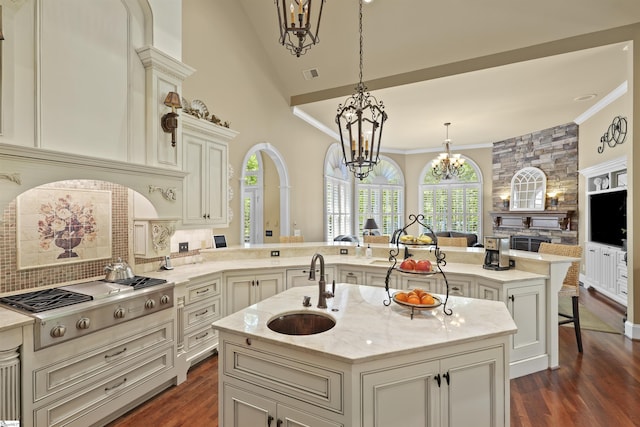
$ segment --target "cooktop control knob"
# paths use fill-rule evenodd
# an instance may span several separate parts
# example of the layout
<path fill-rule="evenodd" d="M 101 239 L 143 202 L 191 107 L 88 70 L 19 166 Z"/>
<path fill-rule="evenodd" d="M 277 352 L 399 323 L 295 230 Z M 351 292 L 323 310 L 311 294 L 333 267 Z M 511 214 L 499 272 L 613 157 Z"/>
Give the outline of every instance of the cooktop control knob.
<path fill-rule="evenodd" d="M 162 295 L 160 299 L 160 303 L 163 304 L 168 304 L 170 301 L 170 297 L 167 295 Z"/>
<path fill-rule="evenodd" d="M 150 299 L 145 302 L 145 308 L 148 309 L 153 309 L 155 306 L 156 305 L 155 300 L 151 299 Z"/>
<path fill-rule="evenodd" d="M 90 319 L 85 317 L 79 319 L 76 324 L 77 329 L 88 329 L 90 325 Z"/>
<path fill-rule="evenodd" d="M 56 325 L 50 332 L 51 337 L 55 338 L 59 338 L 64 336 L 66 331 L 66 327 L 63 325 Z"/>
<path fill-rule="evenodd" d="M 119 319 L 123 319 L 125 316 L 126 312 L 124 308 L 120 307 L 114 311 L 114 318 Z"/>

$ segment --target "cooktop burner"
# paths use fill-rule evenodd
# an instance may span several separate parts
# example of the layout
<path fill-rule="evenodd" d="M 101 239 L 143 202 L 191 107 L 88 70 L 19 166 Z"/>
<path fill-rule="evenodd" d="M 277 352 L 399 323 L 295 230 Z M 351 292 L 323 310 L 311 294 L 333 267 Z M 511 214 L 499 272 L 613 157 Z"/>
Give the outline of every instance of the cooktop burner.
<path fill-rule="evenodd" d="M 134 290 L 142 289 L 148 287 L 166 283 L 167 281 L 164 279 L 153 278 L 140 276 L 134 276 L 133 278 L 127 279 L 121 279 L 113 282 L 122 285 L 132 286 Z"/>
<path fill-rule="evenodd" d="M 91 296 L 56 288 L 50 288 L 27 293 L 4 297 L 0 298 L 0 302 L 21 310 L 33 313 L 37 313 L 53 309 L 93 300 Z"/>

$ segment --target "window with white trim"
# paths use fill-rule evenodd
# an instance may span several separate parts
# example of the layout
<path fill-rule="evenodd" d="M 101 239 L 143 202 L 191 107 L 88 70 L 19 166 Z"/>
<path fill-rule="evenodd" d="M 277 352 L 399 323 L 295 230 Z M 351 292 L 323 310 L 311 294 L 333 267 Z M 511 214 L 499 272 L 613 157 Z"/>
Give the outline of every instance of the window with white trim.
<path fill-rule="evenodd" d="M 401 169 L 390 159 L 381 156 L 380 161 L 373 169 L 366 178 L 356 183 L 358 198 L 358 208 L 357 221 L 358 235 L 362 237 L 364 224 L 368 218 L 373 218 L 378 226 L 380 235 L 392 235 L 404 222 L 404 179 Z"/>
<path fill-rule="evenodd" d="M 481 238 L 482 222 L 482 182 L 480 170 L 474 162 L 466 157 L 462 173 L 456 178 L 442 179 L 433 175 L 431 171 L 431 160 L 423 170 L 419 192 L 422 213 L 425 217 L 425 223 L 433 228 L 434 232 L 443 231 L 454 231 L 477 234 L 479 239 Z"/>
<path fill-rule="evenodd" d="M 342 152 L 339 144 L 334 144 L 329 148 L 325 162 L 325 189 L 326 229 L 325 234 L 327 241 L 333 241 L 335 237 L 342 235 L 349 235 L 353 234 L 353 218 L 352 214 L 353 210 L 352 193 L 352 179 L 342 160 Z"/>

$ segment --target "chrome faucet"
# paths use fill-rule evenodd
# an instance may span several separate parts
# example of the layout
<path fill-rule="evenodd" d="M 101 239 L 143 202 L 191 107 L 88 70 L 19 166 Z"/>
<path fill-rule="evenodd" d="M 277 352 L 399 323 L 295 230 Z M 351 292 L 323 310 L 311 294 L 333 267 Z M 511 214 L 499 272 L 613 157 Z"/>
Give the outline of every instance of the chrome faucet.
<path fill-rule="evenodd" d="M 326 299 L 333 297 L 333 293 L 326 291 L 326 286 L 324 266 L 324 259 L 322 255 L 318 253 L 315 253 L 312 258 L 310 267 L 309 278 L 310 281 L 315 280 L 315 266 L 317 259 L 320 259 L 320 269 L 319 290 L 319 296 L 318 303 L 317 307 L 322 309 L 327 308 Z M 335 293 L 335 287 L 334 290 Z"/>

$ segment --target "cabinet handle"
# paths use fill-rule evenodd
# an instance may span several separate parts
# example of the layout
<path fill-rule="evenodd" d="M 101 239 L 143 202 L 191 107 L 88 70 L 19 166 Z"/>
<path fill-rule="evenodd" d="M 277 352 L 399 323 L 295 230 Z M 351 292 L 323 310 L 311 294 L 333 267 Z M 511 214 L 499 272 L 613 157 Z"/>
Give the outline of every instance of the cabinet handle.
<path fill-rule="evenodd" d="M 204 315 L 208 313 L 208 309 L 205 309 L 203 312 L 197 313 L 194 315 L 197 317 Z"/>
<path fill-rule="evenodd" d="M 259 286 L 259 280 L 256 280 L 256 286 Z"/>
<path fill-rule="evenodd" d="M 107 359 L 120 355 L 127 351 L 127 349 L 126 347 L 119 351 L 113 354 L 107 354 L 104 356 L 106 360 Z"/>
<path fill-rule="evenodd" d="M 441 385 L 441 379 L 440 374 L 437 374 L 434 378 L 434 379 L 437 383 L 439 388 Z"/>
<path fill-rule="evenodd" d="M 452 290 L 454 291 L 458 291 L 462 290 L 458 287 L 454 287 L 456 286 L 452 287 Z"/>
<path fill-rule="evenodd" d="M 210 215 L 208 213 L 206 216 L 207 219 L 210 219 Z"/>
<path fill-rule="evenodd" d="M 196 340 L 199 340 L 208 336 L 209 332 L 205 332 L 205 333 L 195 337 Z"/>
<path fill-rule="evenodd" d="M 196 294 L 201 295 L 199 294 L 207 293 L 209 290 L 209 288 L 206 288 L 203 290 L 196 291 Z"/>
<path fill-rule="evenodd" d="M 107 392 L 115 389 L 125 384 L 127 380 L 124 377 L 123 381 L 113 386 L 109 387 L 105 387 L 105 392 Z"/>
<path fill-rule="evenodd" d="M 449 372 L 446 372 L 443 376 L 446 380 L 447 381 L 447 385 L 450 385 L 450 377 Z"/>
<path fill-rule="evenodd" d="M 267 427 L 270 427 L 272 422 L 274 418 L 273 416 L 269 415 L 267 421 Z"/>
<path fill-rule="evenodd" d="M 277 424 L 277 427 L 278 427 L 282 426 L 283 422 L 281 419 L 278 419 L 277 422 L 276 426 Z"/>

